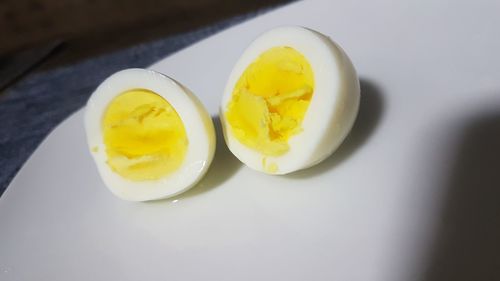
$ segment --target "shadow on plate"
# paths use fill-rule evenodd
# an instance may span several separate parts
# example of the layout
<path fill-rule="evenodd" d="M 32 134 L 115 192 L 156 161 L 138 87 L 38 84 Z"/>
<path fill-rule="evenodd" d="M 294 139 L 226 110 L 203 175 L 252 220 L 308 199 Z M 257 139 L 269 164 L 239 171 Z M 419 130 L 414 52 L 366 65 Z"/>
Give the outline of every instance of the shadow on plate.
<path fill-rule="evenodd" d="M 225 182 L 235 174 L 240 168 L 242 164 L 229 150 L 225 142 L 223 134 L 219 116 L 214 116 L 213 120 L 216 133 L 217 146 L 213 161 L 207 173 L 198 184 L 186 192 L 165 200 L 171 201 L 176 200 L 180 200 L 191 197 L 196 196 L 209 191 Z"/>
<path fill-rule="evenodd" d="M 360 147 L 366 142 L 373 133 L 380 122 L 384 109 L 384 100 L 382 94 L 377 86 L 373 82 L 364 79 L 360 79 L 360 83 L 361 93 L 359 111 L 358 115 L 351 131 L 343 142 L 335 152 L 321 163 L 310 168 L 287 175 L 286 177 L 299 179 L 312 177 L 323 173 L 331 169 L 348 158 Z"/>
<path fill-rule="evenodd" d="M 284 176 L 291 178 L 308 178 L 326 172 L 343 161 L 355 152 L 370 136 L 374 131 L 381 119 L 384 105 L 383 98 L 379 90 L 374 83 L 367 80 L 360 79 L 361 95 L 359 113 L 352 130 L 336 152 L 335 152 L 323 162 L 311 168 Z M 204 178 L 194 187 L 188 191 L 172 198 L 152 202 L 172 201 L 179 200 L 199 195 L 209 191 L 223 183 L 233 176 L 240 168 L 242 164 L 229 150 L 224 139 L 220 122 L 219 116 L 214 116 L 213 120 L 216 131 L 217 145 L 215 156 L 211 166 Z"/>
<path fill-rule="evenodd" d="M 495 112 L 485 113 L 481 118 L 477 118 L 466 123 L 460 137 L 456 153 L 452 157 L 451 173 L 445 177 L 445 192 L 443 208 L 437 221 L 436 232 L 428 256 L 424 262 L 424 275 L 420 281 L 433 281 L 452 280 L 456 281 L 481 280 L 500 280 L 500 109 Z"/>

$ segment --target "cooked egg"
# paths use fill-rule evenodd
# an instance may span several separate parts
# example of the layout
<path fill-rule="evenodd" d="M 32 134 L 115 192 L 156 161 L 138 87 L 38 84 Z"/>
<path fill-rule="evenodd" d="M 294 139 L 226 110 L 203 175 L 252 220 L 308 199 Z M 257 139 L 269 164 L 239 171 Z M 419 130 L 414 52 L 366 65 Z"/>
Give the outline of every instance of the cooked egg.
<path fill-rule="evenodd" d="M 185 191 L 196 184 L 205 174 L 211 163 L 215 150 L 215 136 L 214 127 L 210 116 L 197 98 L 184 86 L 162 74 L 150 70 L 136 69 L 128 69 L 116 73 L 109 77 L 97 88 L 88 101 L 85 113 L 85 126 L 89 148 L 104 183 L 114 194 L 123 199 L 134 201 L 145 201 L 170 197 Z"/>
<path fill-rule="evenodd" d="M 329 156 L 343 141 L 352 127 L 358 112 L 360 94 L 359 81 L 355 70 L 349 58 L 339 46 L 327 37 L 315 31 L 300 27 L 281 27 L 266 32 L 256 39 L 243 53 L 230 74 L 221 103 L 220 114 L 226 142 L 231 152 L 250 168 L 270 174 L 286 174 L 315 165 Z"/>

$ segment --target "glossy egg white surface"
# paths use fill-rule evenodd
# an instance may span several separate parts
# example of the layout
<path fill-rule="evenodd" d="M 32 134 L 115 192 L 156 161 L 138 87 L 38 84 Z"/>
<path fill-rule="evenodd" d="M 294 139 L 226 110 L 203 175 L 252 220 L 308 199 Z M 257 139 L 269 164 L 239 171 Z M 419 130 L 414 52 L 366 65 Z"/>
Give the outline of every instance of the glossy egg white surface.
<path fill-rule="evenodd" d="M 117 72 L 102 82 L 89 99 L 85 111 L 85 127 L 88 146 L 94 159 L 101 177 L 105 184 L 114 194 L 123 199 L 134 201 L 144 201 L 164 198 L 176 195 L 187 190 L 197 183 L 204 175 L 208 169 L 213 158 L 215 147 L 215 136 L 213 124 L 210 116 L 196 96 L 185 87 L 165 75 L 151 70 L 137 69 L 128 69 Z M 186 155 L 181 167 L 169 174 L 157 180 L 134 181 L 124 178 L 113 171 L 107 163 L 106 148 L 103 142 L 102 123 L 103 115 L 109 103 L 118 95 L 132 89 L 146 89 L 158 94 L 171 104 L 183 122 L 189 142 Z"/>
<path fill-rule="evenodd" d="M 286 26 L 272 29 L 262 34 L 249 45 L 236 63 L 228 79 L 221 104 L 220 115 L 224 130 L 224 136 L 227 144 L 232 153 L 241 161 L 253 169 L 268 173 L 262 161 L 275 164 L 278 170 L 272 174 L 285 174 L 307 168 L 320 162 L 330 155 L 341 144 L 354 124 L 358 111 L 360 96 L 359 80 L 353 65 L 342 48 L 325 35 L 307 28 L 296 26 Z M 232 133 L 231 126 L 226 119 L 225 115 L 236 83 L 247 67 L 262 53 L 274 47 L 283 47 L 281 46 L 293 48 L 304 56 L 311 66 L 314 76 L 314 90 L 312 98 L 301 125 L 302 131 L 288 140 L 290 148 L 285 154 L 278 156 L 267 156 L 241 143 Z"/>

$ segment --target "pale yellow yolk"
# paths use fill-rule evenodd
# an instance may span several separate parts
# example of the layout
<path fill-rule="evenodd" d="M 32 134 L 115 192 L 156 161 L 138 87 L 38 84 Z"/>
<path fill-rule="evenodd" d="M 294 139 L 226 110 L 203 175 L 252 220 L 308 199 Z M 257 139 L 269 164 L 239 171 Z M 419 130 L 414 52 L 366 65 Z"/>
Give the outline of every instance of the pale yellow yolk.
<path fill-rule="evenodd" d="M 310 65 L 304 56 L 293 48 L 287 47 L 273 47 L 260 55 L 254 62 L 247 67 L 237 82 L 232 94 L 232 98 L 227 108 L 226 117 L 230 125 L 233 134 L 243 144 L 258 151 L 267 156 L 278 156 L 286 153 L 289 149 L 288 139 L 292 136 L 302 131 L 301 124 L 312 97 L 314 89 L 314 76 Z"/>
<path fill-rule="evenodd" d="M 135 89 L 123 93 L 113 99 L 105 112 L 102 122 L 102 126 L 107 162 L 111 169 L 126 179 L 137 181 L 158 179 L 176 170 L 181 166 L 186 154 L 188 142 L 184 125 L 176 111 L 165 99 L 151 91 L 140 89 Z"/>

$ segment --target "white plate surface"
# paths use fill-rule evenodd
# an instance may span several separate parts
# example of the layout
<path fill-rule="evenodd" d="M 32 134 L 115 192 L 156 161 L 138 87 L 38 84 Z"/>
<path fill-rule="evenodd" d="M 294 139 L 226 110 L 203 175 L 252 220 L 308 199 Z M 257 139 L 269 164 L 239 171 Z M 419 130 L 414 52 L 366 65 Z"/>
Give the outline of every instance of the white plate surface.
<path fill-rule="evenodd" d="M 0 280 L 348 280 L 385 281 L 416 280 L 425 270 L 446 194 L 453 188 L 454 169 L 473 126 L 487 126 L 500 117 L 500 22 L 498 1 L 325 1 L 298 2 L 227 30 L 166 58 L 151 67 L 180 81 L 196 93 L 214 116 L 230 70 L 242 51 L 258 34 L 273 27 L 290 24 L 307 26 L 329 35 L 347 51 L 357 69 L 362 82 L 361 112 L 352 133 L 338 151 L 325 162 L 311 169 L 288 176 L 268 176 L 243 167 L 228 151 L 219 135 L 215 162 L 204 180 L 188 193 L 172 199 L 149 203 L 132 203 L 116 199 L 103 185 L 86 147 L 81 110 L 66 120 L 49 135 L 23 167 L 0 199 Z"/>

